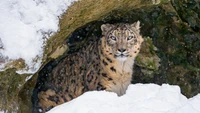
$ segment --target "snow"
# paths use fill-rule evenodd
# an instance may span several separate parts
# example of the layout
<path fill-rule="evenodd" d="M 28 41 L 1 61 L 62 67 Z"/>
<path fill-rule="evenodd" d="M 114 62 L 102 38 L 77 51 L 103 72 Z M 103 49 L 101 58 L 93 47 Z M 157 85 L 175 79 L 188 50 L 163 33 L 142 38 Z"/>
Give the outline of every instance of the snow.
<path fill-rule="evenodd" d="M 87 92 L 75 99 L 71 101 L 55 107 L 47 113 L 200 113 L 200 94 L 192 98 L 188 99 L 183 95 L 181 94 L 180 89 L 178 86 L 168 85 L 169 84 L 164 84 L 161 86 L 154 84 L 131 84 L 128 88 L 126 94 L 120 97 L 118 97 L 115 93 L 103 91 L 93 91 Z"/>
<path fill-rule="evenodd" d="M 59 16 L 64 13 L 69 6 L 76 0 L 0 0 L 0 32 L 0 70 L 2 70 L 7 63 L 20 58 L 24 59 L 27 66 L 26 69 L 19 71 L 19 73 L 33 73 L 37 71 L 40 66 L 43 53 L 43 49 L 45 42 L 45 38 L 49 39 L 49 35 L 59 30 L 58 24 L 59 20 Z M 39 61 L 34 62 L 35 58 Z"/>

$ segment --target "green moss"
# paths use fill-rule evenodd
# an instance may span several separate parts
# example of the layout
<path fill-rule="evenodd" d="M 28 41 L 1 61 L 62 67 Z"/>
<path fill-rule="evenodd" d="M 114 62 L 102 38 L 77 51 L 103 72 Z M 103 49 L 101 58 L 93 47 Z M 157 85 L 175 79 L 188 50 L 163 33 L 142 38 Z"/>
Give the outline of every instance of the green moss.
<path fill-rule="evenodd" d="M 15 72 L 17 70 L 15 69 L 9 69 L 3 72 L 0 72 L 0 96 L 1 94 L 0 102 L 0 110 L 7 111 L 9 113 L 18 111 L 17 110 L 19 105 L 18 100 L 18 94 L 21 89 L 26 81 L 25 82 L 26 78 L 30 75 L 24 74 L 20 75 Z"/>
<path fill-rule="evenodd" d="M 160 64 L 159 65 L 160 59 L 156 54 L 157 48 L 154 46 L 151 38 L 147 37 L 148 38 L 144 38 L 144 42 L 143 43 L 139 54 L 137 58 L 136 59 L 136 64 L 139 65 L 139 66 L 150 70 L 154 72 L 151 73 L 158 71 Z"/>

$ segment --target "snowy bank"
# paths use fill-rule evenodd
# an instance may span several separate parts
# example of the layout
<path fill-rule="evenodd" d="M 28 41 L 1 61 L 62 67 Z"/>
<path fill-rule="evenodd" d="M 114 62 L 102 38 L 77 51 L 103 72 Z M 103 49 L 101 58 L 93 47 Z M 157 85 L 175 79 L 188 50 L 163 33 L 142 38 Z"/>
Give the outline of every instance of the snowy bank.
<path fill-rule="evenodd" d="M 183 95 L 181 94 L 180 89 L 178 86 L 173 86 L 165 84 L 161 86 L 153 84 L 137 84 L 133 85 L 130 85 L 125 95 L 119 97 L 114 93 L 103 91 L 94 91 L 85 93 L 79 97 L 71 101 L 61 105 L 54 108 L 50 111 L 47 113 L 200 113 L 200 94 L 192 98 L 188 99 Z"/>
<path fill-rule="evenodd" d="M 25 60 L 26 69 L 18 73 L 34 73 L 40 66 L 43 53 L 43 47 L 45 43 L 45 39 L 48 39 L 50 35 L 58 30 L 59 16 L 64 13 L 68 6 L 73 2 L 78 0 L 1 0 L 0 3 L 0 14 L 1 12 L 0 21 L 0 70 L 3 70 L 6 64 L 10 62 L 21 58 Z"/>

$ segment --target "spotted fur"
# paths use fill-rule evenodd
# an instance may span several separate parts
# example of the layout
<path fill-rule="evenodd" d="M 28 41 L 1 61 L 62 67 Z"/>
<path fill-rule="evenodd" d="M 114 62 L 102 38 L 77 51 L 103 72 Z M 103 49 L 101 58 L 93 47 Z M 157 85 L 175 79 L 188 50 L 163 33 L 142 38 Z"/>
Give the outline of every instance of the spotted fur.
<path fill-rule="evenodd" d="M 131 77 L 133 72 L 133 68 L 134 60 L 140 50 L 141 43 L 143 42 L 143 39 L 139 32 L 140 32 L 140 21 L 132 24 L 122 24 L 124 23 L 116 24 L 103 24 L 101 27 L 102 33 L 102 37 L 100 40 L 96 40 L 89 43 L 87 47 L 83 47 L 80 51 L 70 54 L 61 60 L 56 62 L 55 65 L 48 66 L 47 64 L 44 68 L 45 70 L 41 70 L 35 87 L 33 93 L 32 97 L 33 109 L 33 113 L 43 113 L 58 105 L 71 100 L 79 96 L 87 91 L 100 90 L 104 90 L 117 93 L 120 96 L 124 94 L 127 88 L 131 81 Z"/>

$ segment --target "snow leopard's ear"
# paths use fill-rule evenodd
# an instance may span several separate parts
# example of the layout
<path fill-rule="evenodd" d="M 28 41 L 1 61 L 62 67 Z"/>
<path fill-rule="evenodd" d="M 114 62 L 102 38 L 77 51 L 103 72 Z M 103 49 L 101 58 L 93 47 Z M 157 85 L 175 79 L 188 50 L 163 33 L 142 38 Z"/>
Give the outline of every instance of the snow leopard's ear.
<path fill-rule="evenodd" d="M 101 26 L 102 34 L 104 35 L 113 28 L 113 25 L 111 24 L 104 24 L 102 25 Z"/>
<path fill-rule="evenodd" d="M 131 23 L 131 28 L 136 30 L 139 31 L 140 31 L 140 21 L 138 21 L 136 22 L 132 24 Z"/>

